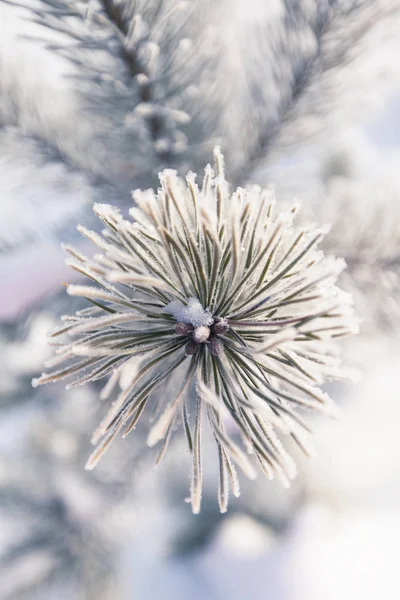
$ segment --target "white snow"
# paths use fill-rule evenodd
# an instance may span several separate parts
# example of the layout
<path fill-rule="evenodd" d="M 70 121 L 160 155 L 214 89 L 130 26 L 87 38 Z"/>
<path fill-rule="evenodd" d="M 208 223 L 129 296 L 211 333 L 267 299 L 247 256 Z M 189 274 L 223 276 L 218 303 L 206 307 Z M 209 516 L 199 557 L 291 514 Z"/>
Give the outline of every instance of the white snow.
<path fill-rule="evenodd" d="M 192 297 L 187 300 L 187 305 L 185 306 L 182 301 L 177 300 L 170 302 L 165 308 L 165 312 L 171 315 L 179 322 L 192 324 L 195 327 L 208 326 L 213 323 L 213 317 L 210 311 L 203 308 L 200 302 L 197 298 Z"/>

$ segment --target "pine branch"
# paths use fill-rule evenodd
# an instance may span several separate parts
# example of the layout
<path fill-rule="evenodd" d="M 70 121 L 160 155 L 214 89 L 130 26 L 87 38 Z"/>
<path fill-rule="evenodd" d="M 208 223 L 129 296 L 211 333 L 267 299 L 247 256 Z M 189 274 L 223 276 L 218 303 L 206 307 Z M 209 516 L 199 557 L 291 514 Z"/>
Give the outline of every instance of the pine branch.
<path fill-rule="evenodd" d="M 45 242 L 72 240 L 76 235 L 76 220 L 81 217 L 89 227 L 92 223 L 91 202 L 113 199 L 117 201 L 120 197 L 120 191 L 102 178 L 82 169 L 76 169 L 61 152 L 46 141 L 35 136 L 29 136 L 20 129 L 11 127 L 1 127 L 0 132 L 0 190 L 2 197 L 8 199 L 0 205 L 0 254 L 13 252 L 17 247 L 20 253 L 27 246 Z"/>
<path fill-rule="evenodd" d="M 328 190 L 328 195 L 321 208 L 320 218 L 332 223 L 332 228 L 325 241 L 325 249 L 329 252 L 345 257 L 347 268 L 343 275 L 343 286 L 354 295 L 358 311 L 364 320 L 363 331 L 382 329 L 388 332 L 396 331 L 400 322 L 400 310 L 398 300 L 400 293 L 400 216 L 399 212 L 400 198 L 383 196 L 366 186 L 344 178 L 338 178 L 331 181 Z"/>
<path fill-rule="evenodd" d="M 185 159 L 195 164 L 214 142 L 219 112 L 224 100 L 221 94 L 212 99 L 211 79 L 218 56 L 216 41 L 204 26 L 203 17 L 204 6 L 188 5 L 184 10 L 183 5 L 160 0 L 149 2 L 143 0 L 66 3 L 59 0 L 41 0 L 42 9 L 31 9 L 31 19 L 41 26 L 62 35 L 65 41 L 45 44 L 48 50 L 59 54 L 74 67 L 73 79 L 89 116 L 98 118 L 94 125 L 98 138 L 110 157 L 115 156 L 116 177 L 126 176 L 132 186 L 132 178 L 144 185 L 149 185 L 160 168 L 167 166 L 181 167 L 181 154 L 185 151 Z"/>
<path fill-rule="evenodd" d="M 248 100 L 253 116 L 253 129 L 249 138 L 256 141 L 248 151 L 248 160 L 243 171 L 238 172 L 238 179 L 242 180 L 273 153 L 278 152 L 307 140 L 327 124 L 336 105 L 344 106 L 342 90 L 336 90 L 335 77 L 357 58 L 362 48 L 362 43 L 366 36 L 379 25 L 387 23 L 388 18 L 400 14 L 400 5 L 395 1 L 354 0 L 349 3 L 342 0 L 333 0 L 329 2 L 314 2 L 315 14 L 310 16 L 304 3 L 295 4 L 290 0 L 284 0 L 285 12 L 280 24 L 274 22 L 254 26 L 254 57 L 247 55 L 249 88 L 254 98 Z M 259 109 L 254 111 L 254 99 L 257 95 Z"/>
<path fill-rule="evenodd" d="M 62 393 L 32 393 L 31 383 L 23 378 L 27 365 L 26 352 L 31 360 L 41 353 L 41 338 L 47 328 L 55 323 L 53 315 L 66 309 L 62 301 L 54 297 L 46 303 L 45 309 L 30 315 L 30 324 L 7 336 L 0 335 L 0 348 L 3 360 L 7 364 L 15 363 L 15 372 L 5 373 L 16 380 L 12 406 L 7 402 L 9 394 L 3 375 L 0 390 L 2 416 L 15 433 L 15 443 L 0 452 L 0 511 L 3 533 L 0 546 L 1 599 L 8 600 L 58 598 L 71 589 L 71 597 L 104 600 L 118 600 L 118 558 L 126 522 L 122 517 L 123 525 L 116 519 L 107 519 L 108 511 L 117 508 L 116 513 L 123 515 L 123 507 L 128 498 L 132 505 L 132 489 L 113 466 L 113 460 L 98 473 L 86 474 L 82 468 L 84 454 L 87 448 L 86 430 L 93 425 L 97 407 L 97 395 L 89 391 L 84 394 L 78 392 L 72 406 L 66 403 Z M 132 465 L 142 464 L 141 451 L 132 447 L 124 449 L 116 462 L 126 465 L 123 471 L 132 470 Z M 29 427 L 21 429 L 21 414 L 29 414 Z M 18 352 L 23 359 L 16 360 Z"/>

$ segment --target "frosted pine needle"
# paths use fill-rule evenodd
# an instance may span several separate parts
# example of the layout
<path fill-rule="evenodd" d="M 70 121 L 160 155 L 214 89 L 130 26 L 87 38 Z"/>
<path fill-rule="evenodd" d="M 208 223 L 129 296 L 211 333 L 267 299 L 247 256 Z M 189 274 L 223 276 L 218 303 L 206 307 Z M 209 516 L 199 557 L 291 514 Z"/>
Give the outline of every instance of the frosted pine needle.
<path fill-rule="evenodd" d="M 200 509 L 202 489 L 201 431 L 209 425 L 215 439 L 219 463 L 219 502 L 221 511 L 226 511 L 229 492 L 240 495 L 236 467 L 253 479 L 257 463 L 270 479 L 276 475 L 287 485 L 296 474 L 295 464 L 276 434 L 290 436 L 306 454 L 310 453 L 306 435 L 310 430 L 302 415 L 311 409 L 330 413 L 333 405 L 327 395 L 317 387 L 326 380 L 346 376 L 331 345 L 334 340 L 357 330 L 350 297 L 334 286 L 345 262 L 327 257 L 317 249 L 325 231 L 314 227 L 300 228 L 293 225 L 297 207 L 276 213 L 272 192 L 253 187 L 229 194 L 221 152 L 215 149 L 215 172 L 207 165 L 200 189 L 192 172 L 184 182 L 170 169 L 160 174 L 161 186 L 156 195 L 152 190 L 134 192 L 135 207 L 130 210 L 131 220 L 124 219 L 116 207 L 95 204 L 94 210 L 106 227 L 101 235 L 81 227 L 80 232 L 98 246 L 101 253 L 89 258 L 67 246 L 70 266 L 90 279 L 91 285 L 68 285 L 68 294 L 86 298 L 92 305 L 73 316 L 64 316 L 64 325 L 51 336 L 68 336 L 68 341 L 58 346 L 56 356 L 46 365 L 55 369 L 35 380 L 34 386 L 75 376 L 69 387 L 108 377 L 102 396 L 109 399 L 117 388 L 116 398 L 91 440 L 97 445 L 86 466 L 91 470 L 120 431 L 125 438 L 145 412 L 152 414 L 147 445 L 161 445 L 155 464 L 160 463 L 172 436 L 182 424 L 192 458 L 191 506 L 196 514 Z"/>

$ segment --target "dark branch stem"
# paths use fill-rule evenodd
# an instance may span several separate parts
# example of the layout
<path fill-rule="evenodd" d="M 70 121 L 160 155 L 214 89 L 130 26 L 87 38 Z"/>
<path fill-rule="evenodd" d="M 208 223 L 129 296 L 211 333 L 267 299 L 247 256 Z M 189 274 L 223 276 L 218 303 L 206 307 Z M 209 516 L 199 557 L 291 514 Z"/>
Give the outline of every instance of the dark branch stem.
<path fill-rule="evenodd" d="M 145 67 L 139 59 L 137 50 L 133 48 L 129 50 L 122 42 L 120 45 L 120 57 L 127 66 L 131 78 L 134 78 L 141 74 L 145 75 L 147 81 L 140 84 L 140 90 L 139 95 L 142 102 L 147 103 L 152 102 L 153 94 L 152 86 L 149 75 Z M 108 18 L 116 27 L 125 38 L 129 35 L 129 30 L 122 6 L 113 0 L 102 0 L 102 4 L 105 12 Z M 162 119 L 157 115 L 149 115 L 148 121 L 151 137 L 153 141 L 157 141 L 161 133 L 163 125 Z"/>

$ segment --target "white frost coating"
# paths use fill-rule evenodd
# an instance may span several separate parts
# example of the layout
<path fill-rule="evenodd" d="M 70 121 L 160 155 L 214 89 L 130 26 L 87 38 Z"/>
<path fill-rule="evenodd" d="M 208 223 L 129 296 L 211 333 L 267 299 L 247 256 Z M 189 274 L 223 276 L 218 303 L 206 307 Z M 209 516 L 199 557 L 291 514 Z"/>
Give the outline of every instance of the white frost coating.
<path fill-rule="evenodd" d="M 164 309 L 166 313 L 171 315 L 179 322 L 192 324 L 195 327 L 208 326 L 213 323 L 213 318 L 211 312 L 203 308 L 201 304 L 197 298 L 189 298 L 186 306 L 180 301 L 178 300 L 170 302 Z"/>

